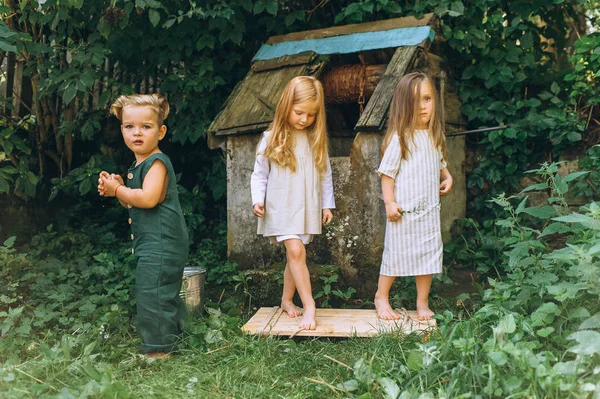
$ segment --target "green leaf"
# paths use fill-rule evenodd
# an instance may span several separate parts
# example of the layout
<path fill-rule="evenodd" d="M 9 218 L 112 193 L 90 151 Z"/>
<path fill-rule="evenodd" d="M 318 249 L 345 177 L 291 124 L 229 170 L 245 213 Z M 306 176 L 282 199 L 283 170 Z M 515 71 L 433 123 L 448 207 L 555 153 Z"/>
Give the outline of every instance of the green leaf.
<path fill-rule="evenodd" d="M 148 13 L 150 22 L 152 23 L 153 27 L 156 27 L 160 22 L 160 14 L 157 10 L 153 9 L 149 9 Z"/>
<path fill-rule="evenodd" d="M 277 0 L 274 0 L 267 3 L 266 7 L 266 11 L 272 15 L 277 15 L 279 5 Z"/>
<path fill-rule="evenodd" d="M 494 332 L 505 333 L 513 333 L 516 329 L 516 325 L 514 317 L 512 314 L 507 314 L 509 315 L 504 316 L 499 322 L 498 326 L 493 328 Z"/>
<path fill-rule="evenodd" d="M 550 326 L 548 326 L 537 331 L 536 334 L 541 337 L 547 337 L 555 331 L 555 328 Z"/>
<path fill-rule="evenodd" d="M 15 242 L 16 238 L 16 236 L 11 236 L 11 237 L 4 241 L 3 246 L 9 248 L 13 246 Z"/>
<path fill-rule="evenodd" d="M 88 193 L 92 189 L 92 185 L 89 179 L 84 179 L 79 186 L 79 191 L 80 195 L 84 195 Z"/>
<path fill-rule="evenodd" d="M 528 197 L 526 196 L 519 204 L 516 209 L 515 212 L 517 214 L 519 214 L 525 210 L 526 202 L 527 204 Z"/>
<path fill-rule="evenodd" d="M 551 86 L 551 91 L 554 95 L 558 95 L 559 94 L 561 90 L 559 85 L 555 82 L 553 82 Z"/>
<path fill-rule="evenodd" d="M 552 234 L 557 234 L 555 233 L 561 234 L 569 232 L 573 231 L 571 230 L 573 229 L 563 223 L 556 222 L 548 225 L 539 236 L 540 237 L 546 236 Z"/>
<path fill-rule="evenodd" d="M 579 172 L 575 172 L 571 173 L 561 179 L 565 182 L 569 182 L 578 178 L 589 173 L 589 171 L 577 171 Z"/>
<path fill-rule="evenodd" d="M 589 216 L 577 213 L 574 213 L 570 215 L 557 217 L 552 219 L 556 221 L 570 223 L 578 223 L 586 227 L 591 228 L 596 230 L 600 230 L 600 220 L 595 219 Z"/>
<path fill-rule="evenodd" d="M 17 53 L 18 50 L 17 50 L 16 46 L 13 45 L 4 40 L 0 39 L 0 51 L 7 52 Z"/>
<path fill-rule="evenodd" d="M 346 390 L 346 391 L 350 392 L 354 391 L 358 389 L 360 385 L 355 379 L 351 379 L 337 385 L 338 388 L 342 390 Z"/>
<path fill-rule="evenodd" d="M 538 184 L 534 184 L 527 187 L 520 192 L 521 194 L 524 193 L 531 191 L 538 190 L 543 190 L 548 188 L 548 187 L 547 183 L 536 183 Z"/>
<path fill-rule="evenodd" d="M 407 365 L 410 370 L 417 371 L 421 369 L 423 365 L 423 361 L 421 353 L 417 351 L 411 351 L 407 359 Z"/>
<path fill-rule="evenodd" d="M 84 0 L 69 0 L 69 2 L 70 6 L 75 8 L 79 10 L 83 6 Z"/>
<path fill-rule="evenodd" d="M 547 219 L 551 218 L 556 215 L 556 210 L 551 206 L 537 206 L 539 207 L 535 207 L 525 208 L 524 212 L 532 216 L 542 219 Z"/>
<path fill-rule="evenodd" d="M 254 5 L 253 13 L 256 15 L 264 11 L 265 7 L 265 4 L 263 0 L 258 0 Z"/>
<path fill-rule="evenodd" d="M 555 186 L 554 188 L 557 194 L 565 194 L 569 190 L 568 186 L 561 176 L 557 174 L 555 176 Z"/>
<path fill-rule="evenodd" d="M 520 44 L 523 49 L 528 49 L 532 47 L 533 45 L 533 36 L 531 32 L 528 32 L 520 38 Z"/>
<path fill-rule="evenodd" d="M 378 378 L 377 380 L 382 388 L 387 398 L 398 398 L 400 394 L 400 389 L 398 385 L 395 381 L 391 379 L 386 377 L 381 377 L 383 378 Z"/>
<path fill-rule="evenodd" d="M 499 366 L 503 366 L 507 363 L 508 359 L 507 355 L 503 352 L 491 352 L 487 354 L 491 361 L 495 364 Z"/>
<path fill-rule="evenodd" d="M 568 349 L 568 351 L 581 355 L 592 355 L 600 353 L 600 333 L 595 331 L 589 330 L 585 330 L 583 331 L 579 331 L 572 334 L 567 338 L 570 340 L 575 340 L 578 344 Z"/>
<path fill-rule="evenodd" d="M 596 329 L 600 329 L 600 311 L 593 316 L 584 321 L 579 327 L 579 330 Z"/>
<path fill-rule="evenodd" d="M 13 143 L 10 141 L 6 140 L 3 144 L 3 148 L 7 155 L 11 155 L 14 148 L 14 147 Z"/>
<path fill-rule="evenodd" d="M 10 186 L 8 181 L 2 178 L 0 178 L 0 193 L 7 193 L 7 195 L 10 191 Z"/>

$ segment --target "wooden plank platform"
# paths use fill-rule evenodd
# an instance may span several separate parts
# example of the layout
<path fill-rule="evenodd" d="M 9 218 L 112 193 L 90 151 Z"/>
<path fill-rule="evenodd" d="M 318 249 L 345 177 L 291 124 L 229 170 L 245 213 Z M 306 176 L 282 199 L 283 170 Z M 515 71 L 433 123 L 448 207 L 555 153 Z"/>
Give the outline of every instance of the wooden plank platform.
<path fill-rule="evenodd" d="M 257 312 L 242 328 L 245 333 L 263 336 L 313 336 L 336 337 L 371 337 L 383 333 L 390 333 L 400 331 L 409 334 L 413 332 L 424 332 L 435 328 L 436 320 L 420 321 L 418 320 L 416 311 L 408 311 L 404 309 L 395 309 L 403 317 L 399 320 L 382 320 L 378 318 L 375 309 L 317 309 L 316 314 L 317 330 L 299 330 L 298 326 L 303 316 L 291 318 L 279 307 L 262 307 Z"/>

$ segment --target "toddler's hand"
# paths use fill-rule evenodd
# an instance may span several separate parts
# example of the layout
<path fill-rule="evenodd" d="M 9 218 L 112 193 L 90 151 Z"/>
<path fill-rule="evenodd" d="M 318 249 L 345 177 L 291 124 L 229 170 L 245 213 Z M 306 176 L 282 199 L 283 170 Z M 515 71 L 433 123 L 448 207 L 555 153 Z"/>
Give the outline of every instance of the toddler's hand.
<path fill-rule="evenodd" d="M 118 179 L 114 178 L 110 175 L 107 176 L 101 176 L 100 181 L 101 179 L 101 184 L 104 188 L 103 195 L 106 196 L 114 197 L 115 195 L 116 188 L 122 185 L 119 181 Z"/>
<path fill-rule="evenodd" d="M 117 174 L 111 174 L 111 176 L 112 178 L 117 180 L 120 184 L 125 185 L 124 181 L 121 175 Z"/>
<path fill-rule="evenodd" d="M 100 171 L 98 182 L 98 191 L 100 196 L 105 196 L 105 187 L 103 183 L 103 178 L 105 179 L 109 179 L 111 175 L 109 175 L 106 171 L 102 171 L 101 173 Z"/>
<path fill-rule="evenodd" d="M 447 194 L 451 191 L 453 184 L 453 177 L 449 176 L 443 180 L 440 184 L 440 195 L 443 196 Z"/>
<path fill-rule="evenodd" d="M 399 221 L 402 217 L 402 213 L 403 211 L 402 207 L 395 202 L 391 202 L 387 204 L 386 205 L 386 212 L 387 220 L 391 222 L 395 222 Z"/>
<path fill-rule="evenodd" d="M 333 219 L 333 215 L 330 209 L 323 209 L 322 214 L 322 221 L 324 225 L 328 225 L 332 220 Z"/>
<path fill-rule="evenodd" d="M 264 204 L 260 203 L 256 203 L 253 207 L 253 211 L 254 215 L 260 218 L 262 218 L 264 215 Z"/>

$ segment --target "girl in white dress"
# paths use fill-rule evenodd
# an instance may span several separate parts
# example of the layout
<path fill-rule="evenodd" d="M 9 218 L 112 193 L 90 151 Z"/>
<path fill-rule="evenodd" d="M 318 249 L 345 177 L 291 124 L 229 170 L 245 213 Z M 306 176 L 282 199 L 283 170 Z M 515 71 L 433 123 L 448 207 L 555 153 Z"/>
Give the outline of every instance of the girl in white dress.
<path fill-rule="evenodd" d="M 286 249 L 286 263 L 281 307 L 291 318 L 304 314 L 299 329 L 316 329 L 315 307 L 306 260 L 305 245 L 312 241 L 313 234 L 321 234 L 322 224 L 329 224 L 333 217 L 331 209 L 335 208 L 331 170 L 329 158 L 323 87 L 317 79 L 307 76 L 300 76 L 291 80 L 285 88 L 276 109 L 274 119 L 258 145 L 254 169 L 251 179 L 251 189 L 254 214 L 258 217 L 258 232 L 274 242 L 283 242 Z M 293 295 L 297 289 L 304 309 L 300 309 L 293 304 Z"/>
<path fill-rule="evenodd" d="M 396 87 L 391 104 L 387 131 L 382 144 L 382 159 L 378 172 L 381 177 L 383 197 L 386 209 L 387 221 L 383 255 L 375 303 L 378 315 L 381 319 L 399 319 L 400 315 L 393 311 L 389 302 L 389 293 L 396 276 L 415 276 L 417 292 L 416 306 L 419 320 L 430 319 L 434 313 L 429 309 L 428 299 L 433 274 L 441 273 L 443 249 L 440 225 L 440 206 L 439 197 L 450 192 L 453 182 L 445 161 L 446 149 L 444 130 L 443 110 L 439 104 L 437 94 L 430 78 L 422 73 L 416 72 L 405 75 Z"/>

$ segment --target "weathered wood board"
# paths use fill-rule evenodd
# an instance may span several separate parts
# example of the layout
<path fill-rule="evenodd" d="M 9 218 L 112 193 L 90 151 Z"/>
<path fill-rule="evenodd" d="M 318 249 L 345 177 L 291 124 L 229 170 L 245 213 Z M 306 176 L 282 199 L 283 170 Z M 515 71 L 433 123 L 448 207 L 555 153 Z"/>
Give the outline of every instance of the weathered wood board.
<path fill-rule="evenodd" d="M 391 333 L 401 331 L 407 334 L 414 332 L 423 332 L 435 328 L 436 320 L 418 321 L 416 311 L 407 311 L 403 309 L 395 310 L 403 317 L 399 320 L 382 320 L 378 318 L 375 310 L 367 309 L 317 309 L 316 316 L 317 330 L 299 330 L 298 325 L 303 316 L 291 318 L 279 307 L 262 307 L 241 329 L 248 334 L 267 336 L 312 336 L 335 337 L 372 337 L 384 333 Z"/>

